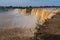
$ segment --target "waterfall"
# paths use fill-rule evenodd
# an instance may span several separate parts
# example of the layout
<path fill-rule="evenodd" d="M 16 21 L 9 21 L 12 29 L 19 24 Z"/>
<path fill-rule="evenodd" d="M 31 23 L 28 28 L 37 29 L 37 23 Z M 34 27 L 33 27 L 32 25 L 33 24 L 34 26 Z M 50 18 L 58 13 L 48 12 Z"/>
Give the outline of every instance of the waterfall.
<path fill-rule="evenodd" d="M 44 20 L 51 19 L 52 16 L 56 14 L 53 13 L 56 12 L 52 9 L 51 8 L 49 12 L 47 9 L 43 8 L 35 8 L 37 9 L 32 9 L 31 14 L 26 13 L 26 9 L 14 9 L 4 12 L 0 13 L 0 29 L 9 29 L 20 28 L 21 29 L 23 33 L 19 34 L 17 35 L 19 35 L 22 37 L 30 37 L 34 36 L 34 33 L 36 26 L 37 19 L 40 23 L 40 25 L 44 23 L 46 21 Z M 48 9 L 49 9 L 49 8 L 48 7 Z M 22 16 L 22 14 L 23 14 L 23 15 Z M 24 16 L 24 14 L 25 14 L 25 15 Z M 21 36 L 21 35 L 22 35 L 23 36 Z"/>

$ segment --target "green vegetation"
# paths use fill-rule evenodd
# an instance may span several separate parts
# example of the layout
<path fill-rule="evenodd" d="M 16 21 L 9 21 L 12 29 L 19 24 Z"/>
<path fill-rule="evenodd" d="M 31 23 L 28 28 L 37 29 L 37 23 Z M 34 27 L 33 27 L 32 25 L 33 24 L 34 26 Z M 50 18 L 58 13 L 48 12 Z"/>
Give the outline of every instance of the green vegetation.
<path fill-rule="evenodd" d="M 38 6 L 40 7 L 36 6 L 25 6 L 27 7 L 21 6 L 0 6 L 0 8 L 14 8 L 12 9 L 17 8 L 23 8 L 21 9 L 28 8 L 60 8 L 60 6 Z"/>

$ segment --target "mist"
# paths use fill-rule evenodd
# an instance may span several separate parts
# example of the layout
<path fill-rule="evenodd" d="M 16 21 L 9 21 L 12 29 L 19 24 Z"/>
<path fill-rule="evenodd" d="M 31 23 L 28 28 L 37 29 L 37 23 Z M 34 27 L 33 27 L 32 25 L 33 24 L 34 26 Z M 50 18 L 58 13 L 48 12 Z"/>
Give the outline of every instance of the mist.
<path fill-rule="evenodd" d="M 23 35 L 28 36 L 30 37 L 33 36 L 36 24 L 36 19 L 35 21 L 36 18 L 30 15 L 26 14 L 27 15 L 22 15 L 18 13 L 18 9 L 11 9 L 13 10 L 3 11 L 0 13 L 0 29 L 7 29 L 20 28 L 23 32 L 24 33 L 20 35 L 25 36 Z"/>

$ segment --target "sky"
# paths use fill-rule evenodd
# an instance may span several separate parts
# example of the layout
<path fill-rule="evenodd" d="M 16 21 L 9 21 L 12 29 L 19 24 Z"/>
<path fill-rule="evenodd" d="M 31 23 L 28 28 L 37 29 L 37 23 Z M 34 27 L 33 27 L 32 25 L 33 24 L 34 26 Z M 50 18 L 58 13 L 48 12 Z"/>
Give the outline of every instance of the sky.
<path fill-rule="evenodd" d="M 60 6 L 60 0 L 0 0 L 0 6 Z"/>

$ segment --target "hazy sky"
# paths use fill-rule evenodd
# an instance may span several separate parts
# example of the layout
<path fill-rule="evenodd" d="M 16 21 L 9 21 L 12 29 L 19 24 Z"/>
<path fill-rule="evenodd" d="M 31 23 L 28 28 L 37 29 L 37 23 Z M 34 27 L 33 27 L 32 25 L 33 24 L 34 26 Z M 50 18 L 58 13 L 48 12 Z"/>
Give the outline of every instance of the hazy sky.
<path fill-rule="evenodd" d="M 54 6 L 52 5 L 56 6 L 60 6 L 60 0 L 0 0 L 0 6 Z"/>

